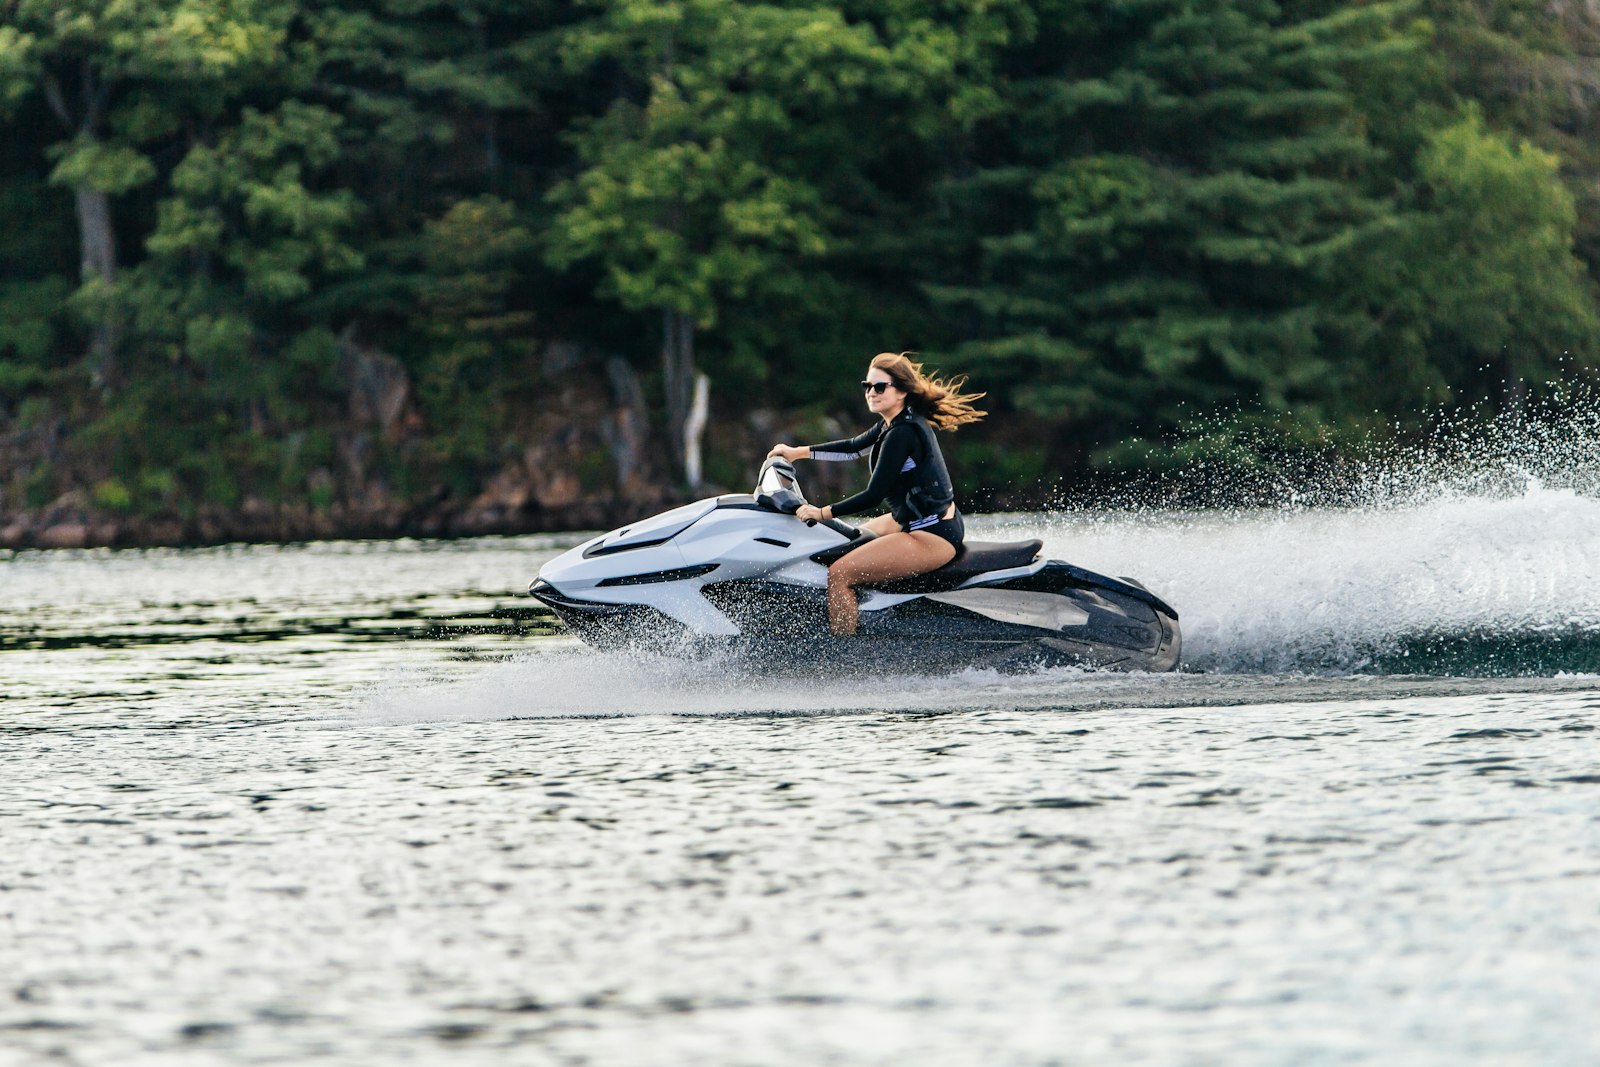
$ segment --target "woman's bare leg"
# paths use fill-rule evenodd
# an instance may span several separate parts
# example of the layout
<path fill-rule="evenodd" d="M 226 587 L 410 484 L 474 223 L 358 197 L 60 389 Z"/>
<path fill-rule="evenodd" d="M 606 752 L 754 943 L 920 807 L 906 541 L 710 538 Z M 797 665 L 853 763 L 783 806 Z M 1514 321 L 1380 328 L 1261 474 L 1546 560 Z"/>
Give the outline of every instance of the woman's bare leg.
<path fill-rule="evenodd" d="M 882 535 L 834 562 L 829 568 L 828 601 L 830 628 L 835 635 L 855 635 L 858 623 L 857 586 L 927 573 L 949 562 L 955 555 L 955 547 L 944 539 L 930 533 L 901 531 Z"/>
<path fill-rule="evenodd" d="M 861 524 L 860 528 L 868 531 L 879 537 L 892 533 L 901 532 L 901 527 L 891 514 L 883 514 Z"/>

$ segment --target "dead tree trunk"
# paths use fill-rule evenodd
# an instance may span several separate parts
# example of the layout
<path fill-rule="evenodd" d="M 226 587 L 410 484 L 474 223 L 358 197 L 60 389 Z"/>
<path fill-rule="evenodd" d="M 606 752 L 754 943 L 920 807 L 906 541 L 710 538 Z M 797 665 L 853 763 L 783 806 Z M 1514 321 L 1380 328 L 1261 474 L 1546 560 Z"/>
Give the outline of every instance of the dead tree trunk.
<path fill-rule="evenodd" d="M 702 372 L 697 372 L 695 376 L 691 402 L 683 430 L 683 444 L 685 457 L 684 470 L 687 483 L 691 491 L 697 491 L 703 484 L 702 442 L 709 415 L 709 396 L 710 378 Z"/>

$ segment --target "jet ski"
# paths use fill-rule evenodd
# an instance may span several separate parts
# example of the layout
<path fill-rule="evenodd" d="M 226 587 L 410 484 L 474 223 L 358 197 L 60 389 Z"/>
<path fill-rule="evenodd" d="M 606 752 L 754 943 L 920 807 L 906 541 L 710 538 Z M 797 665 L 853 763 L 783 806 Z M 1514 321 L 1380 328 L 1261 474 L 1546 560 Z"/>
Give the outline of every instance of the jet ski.
<path fill-rule="evenodd" d="M 553 610 L 572 632 L 594 647 L 681 653 L 727 652 L 768 663 L 932 670 L 990 667 L 1011 671 L 1059 665 L 1142 671 L 1175 670 L 1182 650 L 1177 611 L 1133 579 L 1108 577 L 1059 560 L 1041 559 L 1042 540 L 991 542 L 967 540 L 949 563 L 930 573 L 858 589 L 860 629 L 851 637 L 832 637 L 826 620 L 827 565 L 871 540 L 872 535 L 838 520 L 805 523 L 793 514 L 805 501 L 794 465 L 773 457 L 762 466 L 755 492 L 706 498 L 592 538 L 544 564 L 528 593 Z"/>

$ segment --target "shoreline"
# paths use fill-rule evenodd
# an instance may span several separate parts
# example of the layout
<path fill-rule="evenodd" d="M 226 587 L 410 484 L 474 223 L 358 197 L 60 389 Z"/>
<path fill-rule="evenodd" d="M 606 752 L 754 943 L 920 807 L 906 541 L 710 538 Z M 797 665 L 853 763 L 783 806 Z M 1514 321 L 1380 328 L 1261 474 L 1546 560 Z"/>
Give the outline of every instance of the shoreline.
<path fill-rule="evenodd" d="M 207 509 L 190 516 L 132 516 L 91 508 L 43 508 L 0 514 L 0 551 L 95 549 L 198 548 L 234 543 L 292 543 L 313 541 L 460 537 L 572 532 L 612 528 L 659 502 L 595 500 L 544 508 L 403 507 L 365 508 L 336 503 L 320 511 L 305 505 L 273 505 L 251 500 L 236 510 Z"/>

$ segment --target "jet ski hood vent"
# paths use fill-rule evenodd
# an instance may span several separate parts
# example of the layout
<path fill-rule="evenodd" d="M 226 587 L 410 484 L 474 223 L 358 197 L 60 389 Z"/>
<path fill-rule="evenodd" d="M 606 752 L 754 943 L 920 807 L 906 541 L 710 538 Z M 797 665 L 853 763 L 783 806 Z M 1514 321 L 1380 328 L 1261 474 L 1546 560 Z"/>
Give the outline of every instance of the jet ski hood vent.
<path fill-rule="evenodd" d="M 584 558 L 588 558 L 661 544 L 670 540 L 717 507 L 717 501 L 713 498 L 682 506 L 611 532 L 589 545 L 582 553 Z"/>

